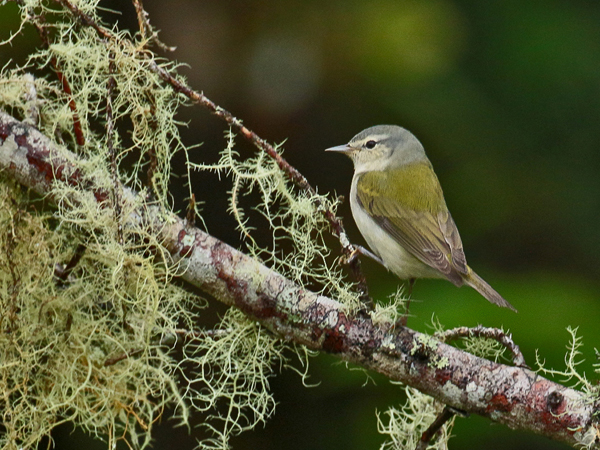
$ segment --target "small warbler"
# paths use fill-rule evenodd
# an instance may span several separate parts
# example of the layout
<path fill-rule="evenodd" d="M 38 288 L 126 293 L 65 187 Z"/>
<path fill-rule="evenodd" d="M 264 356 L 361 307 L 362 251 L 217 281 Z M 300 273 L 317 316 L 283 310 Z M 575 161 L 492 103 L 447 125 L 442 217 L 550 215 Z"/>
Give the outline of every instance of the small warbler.
<path fill-rule="evenodd" d="M 467 265 L 460 236 L 446 205 L 440 184 L 422 145 L 412 133 L 402 127 L 391 125 L 379 125 L 364 130 L 352 138 L 348 144 L 326 149 L 345 154 L 353 160 L 355 170 L 350 191 L 350 203 L 353 216 L 360 232 L 376 255 L 369 254 L 399 277 L 413 282 L 418 278 L 445 278 L 457 286 L 468 285 L 475 289 L 490 302 L 516 311 L 517 310 Z M 361 248 L 362 253 L 371 253 Z"/>

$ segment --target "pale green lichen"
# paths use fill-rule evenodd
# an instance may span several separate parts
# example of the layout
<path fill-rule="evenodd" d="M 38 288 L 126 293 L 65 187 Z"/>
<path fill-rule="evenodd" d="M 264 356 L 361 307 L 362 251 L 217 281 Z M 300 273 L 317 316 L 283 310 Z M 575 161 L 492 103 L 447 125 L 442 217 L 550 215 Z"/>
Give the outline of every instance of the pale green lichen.
<path fill-rule="evenodd" d="M 437 350 L 440 343 L 434 336 L 424 334 L 420 334 L 416 336 L 415 342 L 410 352 L 411 356 L 419 352 L 425 352 L 428 356 L 428 365 L 436 369 L 441 369 L 447 366 L 449 362 L 447 357 L 442 357 L 435 353 Z"/>
<path fill-rule="evenodd" d="M 112 28 L 116 40 L 100 39 L 95 31 L 52 3 L 29 0 L 21 2 L 22 24 L 30 24 L 45 14 L 51 45 L 30 55 L 26 67 L 5 66 L 0 75 L 0 107 L 37 127 L 42 133 L 80 156 L 80 184 L 55 183 L 51 196 L 57 208 L 23 194 L 5 178 L 0 179 L 0 381 L 2 425 L 0 449 L 31 449 L 58 424 L 67 421 L 106 441 L 111 450 L 120 439 L 137 449 L 149 445 L 153 426 L 168 407 L 184 425 L 194 411 L 208 412 L 204 425 L 214 432 L 213 438 L 199 444 L 206 448 L 228 448 L 229 437 L 263 422 L 273 411 L 275 403 L 269 391 L 269 378 L 275 369 L 289 364 L 281 355 L 286 347 L 255 323 L 230 310 L 212 335 L 199 329 L 196 324 L 206 302 L 171 282 L 185 270 L 174 262 L 148 227 L 133 214 L 149 205 L 162 207 L 166 219 L 172 210 L 169 191 L 172 155 L 182 151 L 187 159 L 192 146 L 184 147 L 179 136 L 180 123 L 173 119 L 185 100 L 149 69 L 150 62 L 161 63 L 143 45 L 145 39 Z M 42 66 L 49 66 L 53 59 L 74 92 L 68 97 L 56 76 L 34 77 Z M 111 151 L 106 130 L 106 103 L 109 80 L 114 79 L 112 102 L 114 125 Z M 71 260 L 79 244 L 84 248 L 83 256 L 66 280 L 57 280 L 55 272 Z M 96 0 L 78 0 L 77 7 L 99 23 Z M 71 99 L 75 105 L 86 144 L 76 146 Z M 177 359 L 172 349 L 178 339 L 183 342 L 185 358 Z M 305 375 L 307 353 L 298 347 L 301 370 Z M 141 193 L 134 197 L 121 190 L 121 183 Z M 110 194 L 100 205 L 92 191 Z M 151 180 L 145 180 L 148 165 L 155 164 Z M 163 64 L 165 71 L 174 66 Z"/>
<path fill-rule="evenodd" d="M 405 314 L 407 300 L 404 294 L 404 285 L 399 285 L 395 292 L 388 296 L 389 301 L 385 303 L 376 303 L 374 311 L 369 312 L 374 325 L 379 326 L 392 323 L 393 324 L 398 322 Z"/>
<path fill-rule="evenodd" d="M 229 209 L 237 221 L 239 229 L 246 241 L 249 252 L 296 283 L 334 298 L 341 302 L 348 312 L 356 311 L 361 305 L 357 294 L 346 278 L 339 262 L 341 258 L 333 256 L 327 240 L 331 235 L 326 217 L 322 211 L 326 209 L 335 213 L 338 203 L 327 196 L 318 194 L 310 194 L 295 187 L 275 161 L 263 152 L 259 152 L 252 158 L 241 159 L 235 149 L 235 136 L 230 132 L 227 136 L 227 146 L 221 154 L 220 160 L 214 164 L 190 164 L 194 169 L 212 171 L 231 177 L 232 183 Z M 253 208 L 259 211 L 266 225 L 271 231 L 271 242 L 267 245 L 261 245 L 254 239 L 253 232 L 256 226 L 252 226 L 241 205 L 241 197 L 257 190 L 261 201 Z"/>
<path fill-rule="evenodd" d="M 483 337 L 477 337 L 461 337 L 456 346 L 472 354 L 496 362 L 505 359 L 506 347 L 501 343 L 494 339 Z M 444 326 L 440 323 L 439 318 L 433 314 L 431 320 L 431 327 L 434 331 L 434 336 L 443 336 L 445 330 Z M 501 334 L 508 334 L 504 329 L 500 328 Z"/>
<path fill-rule="evenodd" d="M 0 185 L 0 314 L 3 319 L 0 325 L 0 390 L 4 393 L 2 407 L 4 433 L 0 437 L 0 448 L 33 448 L 39 440 L 61 421 L 69 420 L 92 434 L 107 436 L 111 446 L 126 429 L 133 445 L 142 447 L 148 444 L 152 427 L 166 405 L 173 405 L 183 410 L 187 408 L 172 375 L 175 364 L 162 342 L 164 336 L 172 333 L 180 321 L 190 323 L 195 317 L 185 307 L 191 300 L 190 295 L 169 282 L 174 273 L 168 265 L 157 264 L 139 248 L 121 248 L 105 234 L 84 236 L 74 229 L 85 226 L 82 218 L 75 228 L 62 217 L 39 213 L 29 207 L 29 200 L 4 180 Z M 58 282 L 54 274 L 55 265 L 66 263 L 75 250 L 76 245 L 83 242 L 87 247 L 80 263 L 65 283 Z"/>
<path fill-rule="evenodd" d="M 432 336 L 423 334 L 416 335 L 416 341 L 411 350 L 409 354 L 413 355 L 423 350 L 431 352 L 436 350 L 440 342 Z"/>
<path fill-rule="evenodd" d="M 462 348 L 466 351 L 474 355 L 491 360 L 492 361 L 497 362 L 505 358 L 506 347 L 495 339 L 480 337 L 469 337 L 462 340 Z"/>
<path fill-rule="evenodd" d="M 572 387 L 581 389 L 585 396 L 586 401 L 592 403 L 597 400 L 600 393 L 598 385 L 589 381 L 584 373 L 577 369 L 584 361 L 581 350 L 580 350 L 583 345 L 581 336 L 577 335 L 578 328 L 567 327 L 567 331 L 571 338 L 567 346 L 567 352 L 565 356 L 565 368 L 560 370 L 546 367 L 545 361 L 543 361 L 536 349 L 536 364 L 540 373 L 559 378 L 561 383 L 572 383 Z M 594 365 L 596 373 L 600 373 L 598 364 Z"/>
<path fill-rule="evenodd" d="M 391 407 L 383 414 L 377 413 L 378 428 L 379 432 L 388 438 L 380 447 L 380 450 L 396 450 L 415 449 L 424 431 L 428 429 L 444 407 L 443 404 L 411 387 L 405 387 L 407 399 L 404 405 L 400 408 Z M 427 450 L 447 450 L 451 431 L 454 421 L 454 417 L 441 427 L 438 433 L 427 446 Z"/>
<path fill-rule="evenodd" d="M 216 337 L 200 334 L 197 338 L 191 339 L 184 346 L 184 357 L 180 364 L 181 372 L 185 377 L 185 396 L 196 410 L 209 411 L 207 426 L 216 436 L 201 443 L 204 448 L 227 449 L 229 437 L 250 429 L 265 421 L 273 414 L 276 402 L 269 388 L 269 378 L 274 375 L 273 369 L 285 361 L 283 353 L 287 346 L 267 334 L 258 323 L 250 321 L 239 310 L 231 308 L 227 313 L 216 330 L 225 332 Z M 189 370 L 182 370 L 187 366 Z"/>
<path fill-rule="evenodd" d="M 588 380 L 585 374 L 577 367 L 584 362 L 581 350 L 583 344 L 581 336 L 577 335 L 578 328 L 567 327 L 567 331 L 570 335 L 570 340 L 567 346 L 567 352 L 565 355 L 565 368 L 561 369 L 547 368 L 545 362 L 541 358 L 536 349 L 536 363 L 539 373 L 556 378 L 562 383 L 571 383 L 573 388 L 579 388 L 583 393 L 583 403 L 590 405 L 597 405 L 600 394 L 600 388 L 597 383 L 593 383 Z M 600 429 L 594 420 L 583 435 L 580 428 L 570 430 L 578 440 L 580 448 L 596 448 Z M 593 365 L 595 373 L 600 373 L 600 364 L 597 363 Z M 569 414 L 568 410 L 562 414 Z M 598 352 L 596 349 L 596 354 L 598 357 Z M 596 412 L 593 416 L 597 416 Z"/>

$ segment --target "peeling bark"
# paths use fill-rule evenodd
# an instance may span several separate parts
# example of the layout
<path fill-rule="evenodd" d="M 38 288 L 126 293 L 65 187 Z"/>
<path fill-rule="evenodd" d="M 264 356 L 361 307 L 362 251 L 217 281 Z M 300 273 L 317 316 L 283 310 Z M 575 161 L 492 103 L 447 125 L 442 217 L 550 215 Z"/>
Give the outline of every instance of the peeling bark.
<path fill-rule="evenodd" d="M 126 225 L 128 221 L 144 221 L 161 239 L 174 259 L 181 262 L 186 269 L 182 277 L 226 304 L 237 307 L 284 339 L 305 345 L 312 349 L 327 352 L 414 387 L 452 407 L 486 417 L 515 429 L 531 431 L 576 447 L 600 448 L 598 420 L 594 417 L 595 407 L 581 392 L 553 382 L 526 368 L 506 366 L 477 357 L 405 327 L 395 329 L 378 327 L 366 318 L 347 316 L 339 302 L 304 289 L 250 257 L 189 224 L 183 219 L 152 206 L 146 206 L 122 221 Z M 56 179 L 92 192 L 99 202 L 109 198 L 108 194 L 83 181 L 80 158 L 53 143 L 34 128 L 0 111 L 0 167 L 3 172 L 42 195 L 48 195 Z M 137 194 L 123 187 L 124 200 Z"/>

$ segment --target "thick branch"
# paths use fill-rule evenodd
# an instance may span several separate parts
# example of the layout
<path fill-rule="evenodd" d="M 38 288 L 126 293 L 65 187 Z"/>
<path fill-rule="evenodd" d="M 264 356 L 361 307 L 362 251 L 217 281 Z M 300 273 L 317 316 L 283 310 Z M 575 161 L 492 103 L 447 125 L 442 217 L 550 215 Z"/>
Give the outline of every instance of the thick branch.
<path fill-rule="evenodd" d="M 174 259 L 181 261 L 187 268 L 183 278 L 227 304 L 237 307 L 284 339 L 303 344 L 312 349 L 325 351 L 414 387 L 450 406 L 467 412 L 481 415 L 511 427 L 535 432 L 576 447 L 582 445 L 599 448 L 598 425 L 593 416 L 594 408 L 582 393 L 545 379 L 528 369 L 503 365 L 480 358 L 440 342 L 433 338 L 403 327 L 394 330 L 376 327 L 369 319 L 348 317 L 339 302 L 302 288 L 223 242 L 187 224 L 185 220 L 161 210 L 156 206 L 147 206 L 128 217 L 121 218 L 124 224 L 143 221 L 160 237 Z M 106 201 L 110 196 L 89 183 L 83 187 L 78 157 L 53 143 L 35 129 L 0 111 L 0 169 L 42 195 L 49 195 L 55 179 L 92 191 L 98 201 Z M 123 187 L 123 202 L 137 194 Z"/>

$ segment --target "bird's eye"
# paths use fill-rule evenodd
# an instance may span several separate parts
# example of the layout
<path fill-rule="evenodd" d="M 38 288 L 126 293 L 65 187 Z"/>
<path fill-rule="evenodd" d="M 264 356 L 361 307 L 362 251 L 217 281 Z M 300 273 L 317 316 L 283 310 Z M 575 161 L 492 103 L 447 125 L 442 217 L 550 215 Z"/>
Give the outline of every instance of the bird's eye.
<path fill-rule="evenodd" d="M 377 144 L 377 142 L 373 140 L 369 140 L 365 145 L 367 149 L 373 149 Z"/>

